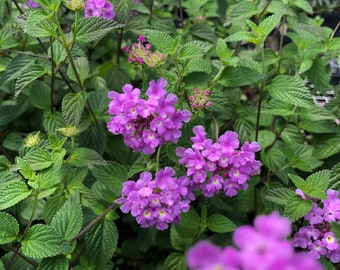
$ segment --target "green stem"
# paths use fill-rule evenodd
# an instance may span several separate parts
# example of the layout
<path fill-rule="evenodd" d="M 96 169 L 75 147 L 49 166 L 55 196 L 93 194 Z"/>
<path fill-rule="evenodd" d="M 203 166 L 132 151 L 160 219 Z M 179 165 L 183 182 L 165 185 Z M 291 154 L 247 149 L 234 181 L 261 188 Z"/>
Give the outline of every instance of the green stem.
<path fill-rule="evenodd" d="M 50 109 L 52 115 L 54 111 L 53 103 L 54 89 L 55 69 L 54 60 L 53 42 L 52 37 L 50 37 L 50 41 L 51 59 L 51 75 L 50 98 Z"/>
<path fill-rule="evenodd" d="M 73 238 L 68 242 L 71 244 L 77 240 L 81 237 L 88 231 L 103 218 L 104 218 L 107 213 L 112 209 L 117 206 L 116 203 L 113 203 L 105 209 L 98 217 L 93 220 L 82 230 Z"/>
<path fill-rule="evenodd" d="M 28 231 L 32 224 L 33 220 L 37 207 L 39 191 L 37 189 L 35 192 L 33 207 L 32 211 L 28 224 L 27 224 L 25 229 L 20 240 L 21 243 L 25 238 L 28 232 Z M 11 266 L 14 261 L 15 257 L 17 256 L 21 246 L 21 244 L 20 243 L 16 249 L 15 249 L 14 253 L 9 262 L 6 266 L 6 270 L 10 269 Z"/>
<path fill-rule="evenodd" d="M 211 117 L 214 123 L 215 135 L 215 139 L 217 143 L 219 136 L 219 130 L 217 121 L 213 114 L 212 114 L 210 110 L 207 110 Z"/>
<path fill-rule="evenodd" d="M 266 4 L 264 8 L 259 15 L 258 20 L 262 19 L 260 18 L 262 17 L 269 6 L 271 4 L 272 0 L 269 0 Z"/>
<path fill-rule="evenodd" d="M 160 171 L 159 170 L 159 164 L 160 158 L 161 146 L 159 146 L 157 150 L 156 159 L 156 172 Z"/>
<path fill-rule="evenodd" d="M 278 65 L 278 69 L 277 73 L 280 74 L 281 64 L 282 60 L 281 55 L 282 57 L 283 41 L 284 36 L 283 34 L 285 25 L 284 21 L 285 23 L 285 16 L 283 16 L 281 24 L 281 28 L 280 39 L 278 55 L 279 57 Z"/>
<path fill-rule="evenodd" d="M 221 76 L 226 67 L 224 65 L 218 72 L 211 82 L 209 82 L 208 86 L 210 86 L 216 82 Z"/>

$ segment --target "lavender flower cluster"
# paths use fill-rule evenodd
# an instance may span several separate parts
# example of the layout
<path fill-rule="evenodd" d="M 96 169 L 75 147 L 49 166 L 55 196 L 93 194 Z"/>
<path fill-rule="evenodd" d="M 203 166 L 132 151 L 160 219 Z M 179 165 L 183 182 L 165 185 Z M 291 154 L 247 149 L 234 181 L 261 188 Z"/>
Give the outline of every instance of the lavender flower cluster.
<path fill-rule="evenodd" d="M 254 226 L 245 225 L 238 228 L 233 235 L 233 241 L 239 249 L 229 246 L 223 249 L 214 245 L 207 241 L 201 241 L 189 249 L 186 257 L 188 266 L 192 269 L 199 270 L 224 269 L 235 270 L 323 270 L 322 266 L 315 260 L 304 253 L 296 253 L 292 245 L 286 238 L 290 233 L 291 229 L 289 220 L 275 212 L 267 216 L 263 215 L 255 218 Z"/>
<path fill-rule="evenodd" d="M 137 223 L 143 228 L 153 226 L 160 230 L 164 230 L 167 229 L 170 223 L 178 224 L 180 213 L 188 211 L 190 201 L 188 198 L 189 192 L 186 186 L 188 179 L 187 177 L 176 178 L 174 169 L 170 167 L 166 167 L 155 174 L 155 179 L 152 179 L 152 174 L 148 172 L 141 172 L 140 179 L 135 182 L 130 180 L 123 183 L 122 196 L 115 201 L 116 203 L 121 204 L 121 212 L 126 213 L 131 212 L 131 215 L 136 218 Z"/>
<path fill-rule="evenodd" d="M 29 9 L 30 7 L 34 9 L 38 8 L 39 6 L 40 5 L 36 2 L 32 0 L 27 0 L 28 4 L 24 3 L 23 6 L 25 9 Z"/>
<path fill-rule="evenodd" d="M 147 64 L 147 65 L 152 67 L 156 67 L 160 65 L 164 62 L 165 58 L 165 54 L 157 52 L 151 52 L 150 48 L 151 50 L 152 45 L 148 43 L 146 43 L 146 38 L 143 36 L 139 36 L 138 39 L 138 43 L 133 43 L 133 44 L 130 49 L 130 46 L 125 46 L 123 50 L 129 54 L 128 61 L 131 63 L 143 65 L 143 64 Z"/>
<path fill-rule="evenodd" d="M 110 1 L 102 0 L 88 0 L 86 1 L 85 10 L 85 17 L 101 17 L 109 20 L 113 20 L 115 16 L 115 12 L 112 4 Z"/>
<path fill-rule="evenodd" d="M 178 110 L 173 106 L 178 100 L 177 96 L 173 94 L 166 95 L 166 91 L 164 88 L 167 84 L 166 79 L 160 78 L 157 82 L 153 81 L 149 82 L 149 87 L 146 92 L 147 100 L 140 98 L 140 90 L 127 83 L 123 88 L 123 93 L 119 93 L 114 91 L 109 92 L 108 97 L 112 99 L 109 105 L 109 114 L 113 116 L 107 126 L 110 132 L 123 135 L 125 144 L 135 151 L 141 151 L 146 154 L 150 154 L 154 153 L 157 147 L 162 145 L 166 142 L 176 143 L 181 135 L 181 129 L 184 122 L 189 122 L 191 114 L 189 110 Z"/>
<path fill-rule="evenodd" d="M 294 246 L 309 250 L 308 254 L 313 258 L 318 259 L 322 256 L 329 258 L 331 262 L 336 263 L 340 262 L 340 248 L 336 238 L 330 227 L 330 222 L 340 222 L 340 205 L 339 192 L 335 190 L 329 189 L 327 192 L 327 199 L 321 201 L 321 205 L 313 201 L 312 209 L 310 211 L 304 218 L 309 224 L 299 229 L 299 230 L 294 236 L 292 242 Z M 298 192 L 304 199 L 304 195 Z"/>
<path fill-rule="evenodd" d="M 226 196 L 232 197 L 237 195 L 238 190 L 245 190 L 248 186 L 247 182 L 251 175 L 259 174 L 261 163 L 255 159 L 255 152 L 260 151 L 260 145 L 256 142 L 245 142 L 240 150 L 236 150 L 239 146 L 239 142 L 237 133 L 230 131 L 226 132 L 218 138 L 218 141 L 214 143 L 211 139 L 206 138 L 206 133 L 203 126 L 195 126 L 193 129 L 195 136 L 190 138 L 193 143 L 191 148 L 178 147 L 175 152 L 179 158 L 179 163 L 184 165 L 187 169 L 186 173 L 191 179 L 189 186 L 192 190 L 201 189 L 204 196 L 209 197 L 219 193 L 223 189 Z"/>

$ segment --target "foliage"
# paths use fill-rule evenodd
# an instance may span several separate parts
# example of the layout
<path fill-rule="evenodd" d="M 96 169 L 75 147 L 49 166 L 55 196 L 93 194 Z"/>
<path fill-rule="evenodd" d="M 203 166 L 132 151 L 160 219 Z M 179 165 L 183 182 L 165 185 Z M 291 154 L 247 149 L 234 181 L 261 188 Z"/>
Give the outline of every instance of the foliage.
<path fill-rule="evenodd" d="M 314 16 L 320 6 L 337 13 L 332 1 L 275 0 L 271 1 L 133 0 L 112 0 L 115 12 L 114 20 L 85 16 L 83 1 L 37 0 L 38 8 L 27 8 L 28 1 L 6 0 L 0 2 L 0 269 L 162 269 L 181 270 L 187 269 L 185 258 L 188 248 L 203 238 L 221 246 L 230 245 L 233 231 L 242 225 L 251 224 L 256 216 L 275 211 L 289 218 L 296 232 L 303 224 L 303 218 L 312 208 L 312 201 L 325 201 L 328 189 L 339 190 L 340 184 L 340 119 L 339 81 L 335 82 L 329 64 L 332 59 L 339 59 L 340 41 L 336 30 L 323 25 L 320 17 Z M 226 196 L 226 189 L 211 194 L 209 198 L 198 188 L 194 188 L 189 208 L 167 229 L 141 228 L 133 217 L 121 208 L 122 185 L 142 178 L 140 173 L 149 172 L 154 175 L 166 167 L 174 168 L 176 181 L 192 177 L 178 147 L 190 149 L 196 126 L 203 127 L 211 141 L 216 141 L 229 130 L 237 133 L 241 146 L 256 140 L 261 147 L 255 157 L 262 165 L 259 176 L 252 176 L 235 196 Z M 167 96 L 176 95 L 179 101 L 171 103 L 179 111 L 190 111 L 192 117 L 188 123 L 180 123 L 180 136 L 157 145 L 153 154 L 132 151 L 121 134 L 112 134 L 107 128 L 112 116 L 110 101 L 114 91 L 121 94 L 124 85 L 129 84 L 140 91 L 138 101 L 150 96 L 149 82 L 165 78 Z M 210 97 L 202 103 L 193 105 L 193 93 L 205 93 L 194 98 Z M 324 269 L 333 269 L 337 265 L 322 257 Z M 336 237 L 340 238 L 339 223 L 330 223 Z M 228 167 L 227 174 L 232 174 L 234 163 Z M 296 190 L 301 191 L 309 200 L 303 199 Z M 160 111 L 154 111 L 152 117 L 161 115 Z M 138 62 L 130 59 L 132 51 Z M 160 194 L 160 184 L 153 192 Z M 213 171 L 206 170 L 209 178 Z M 320 105 L 320 97 L 326 101 Z"/>

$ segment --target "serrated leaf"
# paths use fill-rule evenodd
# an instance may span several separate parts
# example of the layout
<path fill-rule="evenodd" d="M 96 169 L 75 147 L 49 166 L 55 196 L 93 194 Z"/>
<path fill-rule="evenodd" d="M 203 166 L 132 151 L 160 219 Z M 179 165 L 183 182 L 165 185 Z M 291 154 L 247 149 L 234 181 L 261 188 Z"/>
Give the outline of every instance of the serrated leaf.
<path fill-rule="evenodd" d="M 107 131 L 106 127 L 103 123 L 99 123 L 96 125 L 91 125 L 83 132 L 78 136 L 79 144 L 79 146 L 89 148 L 95 150 L 98 154 L 103 154 L 106 148 L 107 142 Z"/>
<path fill-rule="evenodd" d="M 295 194 L 296 193 L 292 190 L 287 188 L 283 188 L 272 188 L 265 191 L 264 195 L 266 199 L 277 204 L 281 205 L 285 205 L 289 202 L 290 198 L 294 196 Z"/>
<path fill-rule="evenodd" d="M 42 224 L 38 224 L 31 227 L 28 232 L 25 238 L 22 242 L 22 250 L 25 255 L 32 258 L 36 259 L 40 259 L 54 256 L 68 252 L 70 248 L 69 244 L 64 240 L 62 240 L 60 236 L 53 228 Z"/>
<path fill-rule="evenodd" d="M 291 4 L 296 6 L 310 14 L 313 14 L 313 9 L 309 2 L 304 0 L 294 0 L 290 2 L 292 3 Z"/>
<path fill-rule="evenodd" d="M 27 179 L 31 180 L 35 179 L 36 175 L 36 174 L 32 169 L 28 162 L 27 163 L 24 159 L 17 157 L 16 162 L 19 170 L 23 177 L 25 177 Z"/>
<path fill-rule="evenodd" d="M 317 143 L 315 146 L 315 157 L 319 159 L 325 159 L 334 155 L 338 154 L 340 151 L 340 135 L 336 134 L 335 136 L 331 136 L 323 137 L 316 141 Z"/>
<path fill-rule="evenodd" d="M 205 59 L 199 58 L 193 58 L 189 60 L 184 69 L 184 72 L 186 75 L 194 72 L 202 72 L 210 74 L 211 72 L 211 64 L 207 61 Z"/>
<path fill-rule="evenodd" d="M 268 130 L 261 130 L 258 135 L 258 142 L 261 146 L 261 149 L 264 149 L 273 143 L 275 139 L 275 134 L 272 132 Z"/>
<path fill-rule="evenodd" d="M 114 253 L 117 246 L 118 238 L 118 232 L 116 226 L 114 222 L 104 219 L 98 223 L 91 228 L 85 235 L 85 242 L 87 247 L 87 251 L 91 259 L 91 261 L 103 264 L 110 260 Z"/>
<path fill-rule="evenodd" d="M 122 184 L 122 182 L 127 180 L 127 170 L 125 167 L 118 163 L 113 161 L 108 161 L 106 165 L 96 165 L 91 167 L 91 170 L 94 175 L 98 181 L 102 183 L 108 188 L 113 189 L 120 188 Z"/>
<path fill-rule="evenodd" d="M 187 249 L 192 243 L 193 241 L 193 237 L 189 234 L 188 233 L 188 229 L 178 226 L 171 226 L 170 229 L 170 239 L 172 247 L 178 251 L 183 251 Z M 197 228 L 193 228 L 189 231 L 192 232 L 198 232 Z"/>
<path fill-rule="evenodd" d="M 311 175 L 306 179 L 306 183 L 311 187 L 315 189 L 319 189 L 321 192 L 326 193 L 326 191 L 328 188 L 330 175 L 330 171 L 326 170 L 322 170 L 314 173 Z"/>
<path fill-rule="evenodd" d="M 256 44 L 258 43 L 258 38 L 252 33 L 245 31 L 241 31 L 236 33 L 235 33 L 225 38 L 226 41 L 229 42 L 241 42 L 239 41 L 250 42 Z"/>
<path fill-rule="evenodd" d="M 322 161 L 318 160 L 314 157 L 314 147 L 310 145 L 298 144 L 294 144 L 296 145 L 290 145 L 284 149 L 287 158 L 290 162 L 292 165 L 301 170 L 306 171 L 311 171 L 324 163 Z"/>
<path fill-rule="evenodd" d="M 173 38 L 169 35 L 161 31 L 155 30 L 146 30 L 146 36 L 149 43 L 150 43 L 158 49 L 159 51 L 164 53 L 167 54 L 172 50 L 175 42 L 175 39 Z"/>
<path fill-rule="evenodd" d="M 181 214 L 181 216 L 180 225 L 186 228 L 191 229 L 198 229 L 200 226 L 200 221 L 201 219 L 197 212 L 194 210 L 190 209 L 188 212 L 184 213 Z"/>
<path fill-rule="evenodd" d="M 19 151 L 20 147 L 21 148 L 23 140 L 22 136 L 18 133 L 11 132 L 10 134 L 9 132 L 3 141 L 3 147 L 12 151 Z"/>
<path fill-rule="evenodd" d="M 11 182 L 6 182 L 1 184 L 0 187 L 0 210 L 2 210 L 10 207 L 15 205 L 24 199 L 28 197 L 31 193 L 27 186 L 24 182 L 20 181 L 9 181 Z"/>
<path fill-rule="evenodd" d="M 19 233 L 19 225 L 16 219 L 8 213 L 0 212 L 0 244 L 6 244 L 12 242 L 16 240 Z"/>
<path fill-rule="evenodd" d="M 279 100 L 271 100 L 269 103 L 265 104 L 264 103 L 263 110 L 260 112 L 267 114 L 277 115 L 282 116 L 289 116 L 293 114 L 294 114 L 295 110 L 293 105 L 283 102 Z"/>
<path fill-rule="evenodd" d="M 35 171 L 41 170 L 45 169 L 49 167 L 53 164 L 52 157 L 49 151 L 41 149 L 42 148 L 38 148 L 34 150 L 29 152 L 28 153 L 24 158 L 24 159 L 28 164 L 29 162 L 30 167 Z"/>
<path fill-rule="evenodd" d="M 244 67 L 227 67 L 223 72 L 219 81 L 218 82 L 222 85 L 228 87 L 235 87 L 239 86 L 250 85 L 261 80 L 262 76 L 261 74 L 260 74 L 256 71 L 252 69 Z"/>
<path fill-rule="evenodd" d="M 26 70 L 18 76 L 15 87 L 16 89 L 15 95 L 18 96 L 24 88 L 42 76 L 47 73 L 47 70 L 43 67 L 39 65 L 32 65 L 34 66 L 30 66 L 30 68 Z"/>
<path fill-rule="evenodd" d="M 284 215 L 288 217 L 292 223 L 293 222 L 294 222 L 306 215 L 311 209 L 312 207 L 312 201 L 310 200 L 303 200 L 299 195 L 295 195 L 290 198 L 290 199 L 286 205 L 284 211 Z"/>
<path fill-rule="evenodd" d="M 288 124 L 284 129 L 281 134 L 281 138 L 285 143 L 289 145 L 298 144 L 303 144 L 304 139 L 301 133 L 299 128 L 297 126 L 290 124 Z"/>
<path fill-rule="evenodd" d="M 231 232 L 235 230 L 237 227 L 231 220 L 224 216 L 219 214 L 213 214 L 208 218 L 207 223 L 208 229 L 214 232 L 221 233 Z"/>
<path fill-rule="evenodd" d="M 206 40 L 212 43 L 216 43 L 217 37 L 215 33 L 213 28 L 207 24 L 203 23 L 195 23 L 197 24 L 193 24 L 190 29 L 190 34 L 192 34 L 194 36 L 199 38 L 200 39 Z"/>
<path fill-rule="evenodd" d="M 172 252 L 166 259 L 163 266 L 164 268 L 164 270 L 186 270 L 187 268 L 185 258 L 183 254 L 181 253 L 176 252 Z"/>
<path fill-rule="evenodd" d="M 32 87 L 31 87 L 29 96 L 30 100 L 34 106 L 35 107 L 39 109 L 50 109 L 51 105 L 51 90 L 50 86 L 46 83 L 42 81 L 37 80 L 32 82 Z"/>
<path fill-rule="evenodd" d="M 37 270 L 68 270 L 69 268 L 69 264 L 68 260 L 65 256 L 61 255 L 59 255 L 59 256 L 47 258 L 42 259 L 38 266 Z"/>
<path fill-rule="evenodd" d="M 281 13 L 278 13 L 271 15 L 266 18 L 258 25 L 261 42 L 264 42 L 265 40 L 272 31 L 279 23 L 281 19 L 282 15 Z"/>
<path fill-rule="evenodd" d="M 315 88 L 322 92 L 323 93 L 325 93 L 331 89 L 330 81 L 331 77 L 331 71 L 329 66 L 329 62 L 322 58 L 316 58 L 315 60 L 314 58 L 311 68 L 306 72 L 306 76 L 307 74 L 309 80 L 314 84 Z"/>
<path fill-rule="evenodd" d="M 44 129 L 48 132 L 56 132 L 58 128 L 59 129 L 63 127 L 65 127 L 66 123 L 64 121 L 61 113 L 57 111 L 52 113 L 50 111 L 46 111 L 48 112 L 45 112 L 43 122 Z"/>
<path fill-rule="evenodd" d="M 309 108 L 314 106 L 312 99 L 311 94 L 308 89 L 301 80 L 295 77 L 291 76 L 284 75 L 280 75 L 275 77 L 271 84 L 267 86 L 269 92 L 273 98 L 283 102 L 301 107 Z"/>
<path fill-rule="evenodd" d="M 7 66 L 3 76 L 4 84 L 5 84 L 12 80 L 17 79 L 20 74 L 21 74 L 32 65 L 35 61 L 35 59 L 31 57 L 29 57 L 25 55 L 19 55 L 14 58 L 11 61 Z"/>
<path fill-rule="evenodd" d="M 52 58 L 52 51 L 53 53 L 53 59 L 54 63 L 58 66 L 61 63 L 67 58 L 67 54 L 65 49 L 61 43 L 57 41 L 54 41 L 52 44 L 52 49 L 51 46 L 49 47 L 48 52 L 49 57 Z"/>
<path fill-rule="evenodd" d="M 229 59 L 232 55 L 234 51 L 235 50 L 230 51 L 227 46 L 224 40 L 220 38 L 217 40 L 216 49 L 216 53 L 220 60 L 225 63 L 227 59 Z"/>
<path fill-rule="evenodd" d="M 70 197 L 58 211 L 53 218 L 50 225 L 57 232 L 67 241 L 71 240 L 81 230 L 83 222 L 83 215 L 82 208 L 80 202 L 80 198 L 77 192 Z"/>
<path fill-rule="evenodd" d="M 296 188 L 300 189 L 305 193 L 307 193 L 309 189 L 309 187 L 304 179 L 296 175 L 292 174 L 288 174 L 289 177 L 292 181 L 296 187 Z"/>
<path fill-rule="evenodd" d="M 70 93 L 66 95 L 63 99 L 62 104 L 62 115 L 66 123 L 72 125 L 78 125 L 87 100 L 87 94 L 83 91 L 76 93 Z"/>
<path fill-rule="evenodd" d="M 261 153 L 262 162 L 270 169 L 275 172 L 276 171 L 283 167 L 286 163 L 286 158 L 285 154 L 279 149 L 274 147 L 265 153 Z"/>
<path fill-rule="evenodd" d="M 75 167 L 86 167 L 92 165 L 101 165 L 106 164 L 105 160 L 97 153 L 94 151 L 90 149 L 86 148 L 76 148 L 73 152 L 69 158 L 67 163 Z"/>
<path fill-rule="evenodd" d="M 74 60 L 74 64 L 82 86 L 84 85 L 84 81 L 89 77 L 89 66 L 88 59 L 85 57 L 79 57 L 75 59 Z M 71 64 L 70 63 L 67 70 L 67 74 L 70 79 L 78 83 L 77 76 Z"/>
<path fill-rule="evenodd" d="M 179 60 L 185 60 L 190 59 L 196 57 L 202 57 L 204 53 L 199 47 L 191 45 L 192 46 L 184 46 L 179 50 L 178 57 Z"/>
<path fill-rule="evenodd" d="M 79 20 L 76 35 L 76 41 L 80 42 L 81 43 L 87 43 L 96 40 L 98 41 L 108 33 L 114 29 L 120 28 L 124 26 L 124 25 L 118 23 L 112 20 L 108 20 L 100 17 L 86 17 L 88 18 L 83 18 Z M 74 31 L 74 24 L 72 27 Z"/>

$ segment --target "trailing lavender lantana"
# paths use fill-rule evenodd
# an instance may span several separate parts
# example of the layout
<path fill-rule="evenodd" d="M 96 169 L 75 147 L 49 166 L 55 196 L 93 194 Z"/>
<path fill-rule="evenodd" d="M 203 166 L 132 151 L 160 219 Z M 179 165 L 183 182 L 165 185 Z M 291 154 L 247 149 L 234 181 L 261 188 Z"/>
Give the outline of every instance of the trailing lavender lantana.
<path fill-rule="evenodd" d="M 238 249 L 228 246 L 223 249 L 214 245 L 207 241 L 201 241 L 189 249 L 187 255 L 187 264 L 191 269 L 200 270 L 222 269 L 235 270 L 319 270 L 323 269 L 319 262 L 310 257 L 305 253 L 296 253 L 291 243 L 286 238 L 290 233 L 291 229 L 289 220 L 275 212 L 269 215 L 262 215 L 255 218 L 254 226 L 245 225 L 237 228 L 233 235 L 233 240 Z"/>
<path fill-rule="evenodd" d="M 238 190 L 245 190 L 248 186 L 247 182 L 251 175 L 259 174 L 261 163 L 255 159 L 255 152 L 260 151 L 260 145 L 256 142 L 245 142 L 240 150 L 236 150 L 239 146 L 239 142 L 237 133 L 230 131 L 226 132 L 218 138 L 218 141 L 214 143 L 211 139 L 206 138 L 206 133 L 203 126 L 195 126 L 193 129 L 195 136 L 190 138 L 193 143 L 192 148 L 187 149 L 180 147 L 176 148 L 176 153 L 180 158 L 179 163 L 184 165 L 187 169 L 186 173 L 191 179 L 189 186 L 193 189 L 201 189 L 204 196 L 209 197 L 219 193 L 223 189 L 226 196 L 232 197 L 237 195 Z"/>
<path fill-rule="evenodd" d="M 340 223 L 340 205 L 339 192 L 335 190 L 329 189 L 327 192 L 327 199 L 323 200 L 319 203 L 313 201 L 312 208 L 304 217 L 308 224 L 300 229 L 294 236 L 292 242 L 294 246 L 309 250 L 308 254 L 313 258 L 318 259 L 322 256 L 326 256 L 331 262 L 336 263 L 340 262 L 340 248 L 336 238 L 330 227 L 330 222 L 336 222 Z M 305 200 L 303 192 L 302 194 L 300 190 L 297 190 L 297 194 L 301 195 Z"/>
<path fill-rule="evenodd" d="M 112 4 L 110 1 L 102 0 L 88 0 L 86 1 L 85 10 L 85 17 L 101 17 L 109 20 L 113 20 L 115 16 L 115 12 Z"/>
<path fill-rule="evenodd" d="M 35 9 L 39 7 L 39 4 L 36 2 L 32 0 L 27 0 L 27 1 L 30 6 L 29 8 L 29 6 L 25 3 L 24 2 L 23 6 L 25 9 L 29 9 L 31 7 L 31 8 Z"/>
<path fill-rule="evenodd" d="M 174 177 L 175 173 L 174 169 L 170 167 L 166 167 L 155 174 L 155 180 L 150 172 L 141 172 L 139 180 L 135 181 L 130 180 L 123 183 L 122 196 L 115 201 L 118 204 L 122 204 L 120 208 L 123 213 L 131 212 L 131 215 L 136 218 L 137 223 L 143 228 L 153 226 L 160 230 L 164 230 L 168 228 L 169 224 L 177 224 L 180 219 L 180 213 L 189 211 L 189 206 L 190 200 L 187 198 L 191 197 L 186 186 L 189 180 L 186 176 L 178 178 Z"/>
<path fill-rule="evenodd" d="M 150 154 L 154 153 L 157 147 L 162 145 L 166 142 L 176 143 L 181 135 L 181 129 L 184 122 L 189 122 L 191 115 L 190 111 L 176 109 L 174 106 L 178 99 L 176 95 L 172 94 L 166 95 L 165 87 L 167 83 L 166 79 L 160 78 L 157 82 L 153 81 L 149 82 L 149 87 L 146 92 L 147 100 L 140 98 L 140 89 L 136 88 L 129 84 L 123 85 L 123 93 L 119 93 L 114 91 L 109 92 L 108 97 L 112 99 L 109 105 L 109 114 L 113 116 L 107 126 L 110 132 L 123 135 L 125 144 L 135 151 L 141 151 L 146 154 Z"/>

